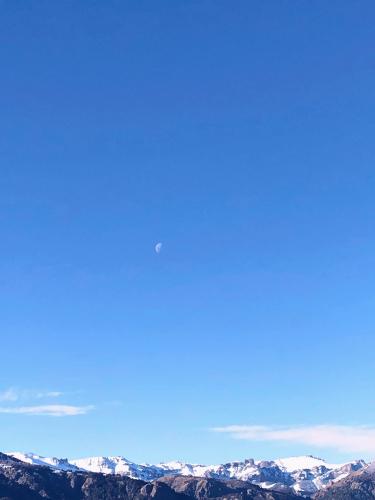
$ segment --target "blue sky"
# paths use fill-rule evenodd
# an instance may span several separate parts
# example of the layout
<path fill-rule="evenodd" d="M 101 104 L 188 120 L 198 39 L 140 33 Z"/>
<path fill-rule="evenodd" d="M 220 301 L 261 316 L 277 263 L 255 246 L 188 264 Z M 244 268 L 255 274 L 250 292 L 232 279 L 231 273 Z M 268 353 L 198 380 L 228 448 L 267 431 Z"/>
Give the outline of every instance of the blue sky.
<path fill-rule="evenodd" d="M 1 348 L 0 435 L 3 448 L 72 457 L 121 454 L 138 462 L 177 459 L 209 463 L 249 457 L 262 458 L 312 453 L 334 460 L 375 456 L 373 378 L 375 280 L 374 123 L 375 99 L 374 2 L 249 0 L 135 1 L 1 0 L 0 9 L 1 112 L 0 117 L 0 254 Z M 160 254 L 154 251 L 156 242 L 164 243 Z"/>

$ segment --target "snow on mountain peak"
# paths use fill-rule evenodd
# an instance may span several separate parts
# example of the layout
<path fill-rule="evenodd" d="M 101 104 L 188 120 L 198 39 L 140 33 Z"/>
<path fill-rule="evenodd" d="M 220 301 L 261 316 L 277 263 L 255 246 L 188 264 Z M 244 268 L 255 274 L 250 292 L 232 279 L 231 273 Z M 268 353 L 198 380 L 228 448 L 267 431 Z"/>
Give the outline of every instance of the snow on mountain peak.
<path fill-rule="evenodd" d="M 275 460 L 275 462 L 279 467 L 288 472 L 292 472 L 300 470 L 308 469 L 312 469 L 315 467 L 321 467 L 323 466 L 331 469 L 335 469 L 341 467 L 341 464 L 328 464 L 325 460 L 315 457 L 311 455 L 305 456 L 300 456 L 284 458 Z"/>
<path fill-rule="evenodd" d="M 138 464 L 130 461 L 122 456 L 101 456 L 72 460 L 54 458 L 48 458 L 32 453 L 13 452 L 8 454 L 20 460 L 31 464 L 48 466 L 58 470 L 82 470 L 106 474 L 118 474 L 150 482 L 163 476 L 187 476 L 204 477 L 218 479 L 236 479 L 253 483 L 265 488 L 279 489 L 283 491 L 288 490 L 303 494 L 311 494 L 345 477 L 352 472 L 359 470 L 368 465 L 363 461 L 356 461 L 343 464 L 329 464 L 322 459 L 311 456 L 299 456 L 267 461 L 256 461 L 252 459 L 215 465 L 207 465 L 193 464 L 177 461 L 155 464 Z"/>
<path fill-rule="evenodd" d="M 23 462 L 28 463 L 34 465 L 38 465 L 51 467 L 60 470 L 75 471 L 80 469 L 76 466 L 68 461 L 68 459 L 64 459 L 53 457 L 44 457 L 31 452 L 26 453 L 20 452 L 8 452 L 6 454 L 15 458 Z"/>

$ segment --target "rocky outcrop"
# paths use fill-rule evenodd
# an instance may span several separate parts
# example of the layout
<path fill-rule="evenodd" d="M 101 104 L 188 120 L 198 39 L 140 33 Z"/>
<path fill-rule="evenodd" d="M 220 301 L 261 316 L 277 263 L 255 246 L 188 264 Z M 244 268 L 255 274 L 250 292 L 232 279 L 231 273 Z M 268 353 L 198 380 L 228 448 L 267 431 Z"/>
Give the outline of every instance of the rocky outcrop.
<path fill-rule="evenodd" d="M 347 477 L 323 490 L 319 491 L 314 497 L 314 500 L 360 500 L 375 499 L 375 465 L 369 465 L 368 467 L 358 472 L 352 473 Z"/>

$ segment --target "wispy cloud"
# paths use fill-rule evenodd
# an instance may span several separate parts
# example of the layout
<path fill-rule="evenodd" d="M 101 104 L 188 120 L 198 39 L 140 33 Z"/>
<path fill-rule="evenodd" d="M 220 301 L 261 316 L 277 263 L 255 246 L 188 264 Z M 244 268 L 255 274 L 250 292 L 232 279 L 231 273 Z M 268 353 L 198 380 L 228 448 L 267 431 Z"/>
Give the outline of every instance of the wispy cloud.
<path fill-rule="evenodd" d="M 60 391 L 39 391 L 32 389 L 20 389 L 16 387 L 9 387 L 0 393 L 0 401 L 18 401 L 24 399 L 36 399 L 53 398 L 57 398 L 64 395 L 64 393 Z"/>
<path fill-rule="evenodd" d="M 333 449 L 341 452 L 360 453 L 375 453 L 375 427 L 367 426 L 320 425 L 312 426 L 274 427 L 270 426 L 240 425 L 230 425 L 232 426 L 218 427 L 211 429 L 216 432 L 225 433 L 236 439 L 252 441 L 271 441 L 295 443 L 316 447 Z"/>
<path fill-rule="evenodd" d="M 14 387 L 10 387 L 0 393 L 0 402 L 5 403 L 9 403 L 5 406 L 0 406 L 0 414 L 11 414 L 34 415 L 53 416 L 57 417 L 81 415 L 85 414 L 94 408 L 92 405 L 86 406 L 81 406 L 62 404 L 49 404 L 27 405 L 27 401 L 45 400 L 53 398 L 58 398 L 67 394 L 60 391 L 46 391 L 26 389 L 21 389 Z"/>
<path fill-rule="evenodd" d="M 93 405 L 85 406 L 57 405 L 42 405 L 38 406 L 32 406 L 10 407 L 0 407 L 0 413 L 7 414 L 17 414 L 28 415 L 47 416 L 60 417 L 81 415 L 85 414 L 94 409 Z"/>
<path fill-rule="evenodd" d="M 59 391 L 49 391 L 45 392 L 40 392 L 36 393 L 35 397 L 39 399 L 46 398 L 55 398 L 63 396 L 64 393 Z"/>
<path fill-rule="evenodd" d="M 4 401 L 13 402 L 21 400 L 41 399 L 50 398 L 55 398 L 63 396 L 64 393 L 60 391 L 40 391 L 28 389 L 21 389 L 14 387 L 10 387 L 0 393 L 0 401 Z"/>
<path fill-rule="evenodd" d="M 13 388 L 9 388 L 1 392 L 0 393 L 0 401 L 16 401 L 19 399 L 19 395 L 17 391 Z"/>

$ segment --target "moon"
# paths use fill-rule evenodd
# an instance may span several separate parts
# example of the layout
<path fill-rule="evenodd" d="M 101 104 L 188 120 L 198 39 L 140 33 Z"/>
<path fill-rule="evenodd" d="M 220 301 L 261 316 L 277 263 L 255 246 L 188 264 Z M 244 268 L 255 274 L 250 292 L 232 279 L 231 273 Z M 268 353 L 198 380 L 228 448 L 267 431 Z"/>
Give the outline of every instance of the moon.
<path fill-rule="evenodd" d="M 161 252 L 162 248 L 162 244 L 163 243 L 159 242 L 155 245 L 155 251 L 158 255 Z"/>

